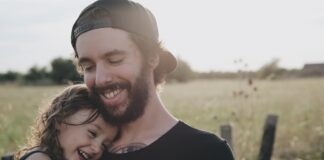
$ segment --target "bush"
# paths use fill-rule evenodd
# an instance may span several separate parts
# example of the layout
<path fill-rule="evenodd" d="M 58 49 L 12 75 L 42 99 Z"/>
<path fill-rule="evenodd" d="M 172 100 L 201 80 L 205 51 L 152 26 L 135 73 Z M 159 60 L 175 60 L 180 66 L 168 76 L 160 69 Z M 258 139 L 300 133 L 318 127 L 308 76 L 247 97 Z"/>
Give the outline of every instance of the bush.
<path fill-rule="evenodd" d="M 3 74 L 0 74 L 0 82 L 8 82 L 17 81 L 21 76 L 22 75 L 17 72 L 9 71 Z"/>
<path fill-rule="evenodd" d="M 189 64 L 188 63 L 184 61 L 179 58 L 178 59 L 178 63 L 177 67 L 174 72 L 173 72 L 169 75 L 167 79 L 170 81 L 174 80 L 180 82 L 186 82 L 193 78 L 194 74 L 194 73 L 191 68 Z"/>
<path fill-rule="evenodd" d="M 71 82 L 78 82 L 82 81 L 82 77 L 81 76 L 77 71 L 75 66 L 72 60 L 68 59 L 59 58 L 55 58 L 51 63 L 52 70 L 51 75 L 51 79 L 52 77 L 53 81 L 59 84 L 65 84 Z"/>
<path fill-rule="evenodd" d="M 28 73 L 25 75 L 23 79 L 28 83 L 36 83 L 37 81 L 41 81 L 48 78 L 50 73 L 49 73 L 45 67 L 42 67 L 40 68 L 36 66 L 33 66 L 33 67 L 29 69 Z"/>

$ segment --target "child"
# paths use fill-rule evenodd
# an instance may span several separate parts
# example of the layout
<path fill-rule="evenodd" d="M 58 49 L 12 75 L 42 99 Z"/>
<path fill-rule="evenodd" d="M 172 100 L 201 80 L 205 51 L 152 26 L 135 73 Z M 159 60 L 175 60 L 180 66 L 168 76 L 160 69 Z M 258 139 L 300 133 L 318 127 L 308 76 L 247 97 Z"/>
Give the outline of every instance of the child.
<path fill-rule="evenodd" d="M 74 85 L 67 88 L 54 99 L 46 110 L 46 111 L 42 113 L 34 130 L 33 136 L 29 140 L 28 147 L 16 154 L 16 159 L 25 160 L 96 160 L 100 158 L 103 152 L 117 136 L 118 128 L 105 122 L 97 107 L 92 104 L 87 87 L 83 85 Z"/>

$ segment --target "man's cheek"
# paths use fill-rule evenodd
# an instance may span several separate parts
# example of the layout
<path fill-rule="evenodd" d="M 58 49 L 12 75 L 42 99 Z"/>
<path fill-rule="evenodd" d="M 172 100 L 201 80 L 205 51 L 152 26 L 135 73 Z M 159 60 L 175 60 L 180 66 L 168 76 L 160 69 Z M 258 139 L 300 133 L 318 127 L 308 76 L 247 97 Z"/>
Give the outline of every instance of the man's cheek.
<path fill-rule="evenodd" d="M 95 78 L 94 78 L 90 75 L 85 74 L 84 77 L 84 81 L 86 85 L 89 89 L 93 89 L 95 85 Z"/>

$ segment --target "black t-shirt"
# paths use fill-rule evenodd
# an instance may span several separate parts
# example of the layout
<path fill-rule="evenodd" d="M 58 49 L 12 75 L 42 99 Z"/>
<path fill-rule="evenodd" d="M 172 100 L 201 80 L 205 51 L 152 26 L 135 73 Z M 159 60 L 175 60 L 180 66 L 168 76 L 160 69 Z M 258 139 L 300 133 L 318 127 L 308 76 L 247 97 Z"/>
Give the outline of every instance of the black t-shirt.
<path fill-rule="evenodd" d="M 105 153 L 101 159 L 104 160 L 234 160 L 231 150 L 226 142 L 215 135 L 207 132 L 195 129 L 180 121 L 172 128 L 168 132 L 162 136 L 157 140 L 151 144 L 142 149 L 135 151 L 123 154 Z"/>

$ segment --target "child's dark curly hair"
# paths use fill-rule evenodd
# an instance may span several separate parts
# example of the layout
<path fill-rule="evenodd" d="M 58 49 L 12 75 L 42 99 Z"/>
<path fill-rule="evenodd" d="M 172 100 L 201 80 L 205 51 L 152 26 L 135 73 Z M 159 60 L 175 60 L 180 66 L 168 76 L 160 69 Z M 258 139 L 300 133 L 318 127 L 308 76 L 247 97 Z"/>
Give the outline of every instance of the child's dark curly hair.
<path fill-rule="evenodd" d="M 64 160 L 63 151 L 57 138 L 58 132 L 55 125 L 62 123 L 68 124 L 65 120 L 68 117 L 72 115 L 78 111 L 82 109 L 88 109 L 92 110 L 91 114 L 86 121 L 82 123 L 82 124 L 86 124 L 91 122 L 95 120 L 99 116 L 99 112 L 97 108 L 93 104 L 91 99 L 89 95 L 89 91 L 85 85 L 80 84 L 78 85 L 73 85 L 68 87 L 54 98 L 45 110 L 45 111 L 41 113 L 37 120 L 37 124 L 33 127 L 32 136 L 28 140 L 27 146 L 15 155 L 15 159 L 18 159 L 26 153 L 36 147 L 48 154 L 49 157 L 53 160 Z M 70 125 L 82 125 L 80 124 L 69 124 Z"/>

